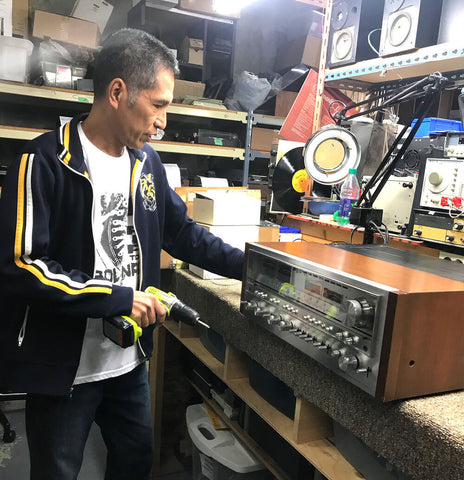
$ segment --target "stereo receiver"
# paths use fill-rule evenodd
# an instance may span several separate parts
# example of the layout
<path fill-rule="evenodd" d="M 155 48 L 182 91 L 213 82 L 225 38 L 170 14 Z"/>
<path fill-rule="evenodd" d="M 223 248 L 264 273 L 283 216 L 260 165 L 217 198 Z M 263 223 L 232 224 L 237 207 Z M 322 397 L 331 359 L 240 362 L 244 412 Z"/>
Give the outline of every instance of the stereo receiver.
<path fill-rule="evenodd" d="M 436 258 L 380 245 L 326 245 L 306 242 L 298 243 L 277 243 L 247 244 L 241 306 L 241 312 L 248 318 L 374 397 L 384 401 L 406 398 L 464 388 L 464 332 L 460 310 L 464 302 L 464 268 Z"/>

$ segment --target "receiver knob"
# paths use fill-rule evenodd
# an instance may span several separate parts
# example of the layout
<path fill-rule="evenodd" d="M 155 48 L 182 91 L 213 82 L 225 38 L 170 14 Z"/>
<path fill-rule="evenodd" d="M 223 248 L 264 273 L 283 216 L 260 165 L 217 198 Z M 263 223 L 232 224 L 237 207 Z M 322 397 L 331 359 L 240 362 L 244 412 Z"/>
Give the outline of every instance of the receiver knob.
<path fill-rule="evenodd" d="M 255 301 L 241 301 L 241 309 L 243 312 L 244 313 L 251 313 L 255 314 L 259 307 Z"/>
<path fill-rule="evenodd" d="M 374 308 L 367 300 L 363 299 L 354 300 L 354 299 L 344 301 L 345 311 L 346 309 L 345 325 L 352 327 L 356 326 L 361 328 L 370 326 L 372 322 L 374 314 Z"/>
<path fill-rule="evenodd" d="M 350 370 L 355 370 L 358 368 L 359 362 L 356 356 L 352 355 L 344 355 L 339 358 L 339 359 L 338 363 L 339 367 L 342 371 L 346 372 Z"/>

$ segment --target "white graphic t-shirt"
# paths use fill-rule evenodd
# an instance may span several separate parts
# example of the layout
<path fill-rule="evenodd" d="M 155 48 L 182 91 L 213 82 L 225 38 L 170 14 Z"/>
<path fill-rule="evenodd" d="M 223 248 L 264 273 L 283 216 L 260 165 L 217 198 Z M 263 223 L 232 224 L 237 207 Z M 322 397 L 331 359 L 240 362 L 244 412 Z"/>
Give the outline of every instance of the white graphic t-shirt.
<path fill-rule="evenodd" d="M 129 208 L 130 202 L 130 158 L 126 149 L 121 157 L 113 157 L 101 151 L 88 140 L 79 123 L 78 130 L 86 164 L 93 189 L 94 197 L 92 226 L 95 243 L 95 277 L 103 278 L 115 284 L 131 287 L 134 291 L 137 287 L 139 263 L 139 253 L 133 225 L 133 215 Z M 121 348 L 103 335 L 102 319 L 88 318 L 79 367 L 74 384 L 96 381 L 121 375 L 130 371 L 143 361 L 137 345 L 126 348 Z"/>

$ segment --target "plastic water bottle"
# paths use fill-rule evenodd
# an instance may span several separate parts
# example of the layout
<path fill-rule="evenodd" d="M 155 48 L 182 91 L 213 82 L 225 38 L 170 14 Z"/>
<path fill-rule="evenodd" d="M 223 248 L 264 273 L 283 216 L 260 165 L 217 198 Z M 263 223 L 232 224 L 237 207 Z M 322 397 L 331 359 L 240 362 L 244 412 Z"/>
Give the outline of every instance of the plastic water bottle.
<path fill-rule="evenodd" d="M 349 169 L 349 173 L 347 177 L 342 185 L 340 193 L 340 200 L 337 221 L 339 225 L 344 225 L 349 223 L 350 215 L 353 204 L 358 200 L 360 192 L 360 187 L 356 175 L 357 169 Z"/>

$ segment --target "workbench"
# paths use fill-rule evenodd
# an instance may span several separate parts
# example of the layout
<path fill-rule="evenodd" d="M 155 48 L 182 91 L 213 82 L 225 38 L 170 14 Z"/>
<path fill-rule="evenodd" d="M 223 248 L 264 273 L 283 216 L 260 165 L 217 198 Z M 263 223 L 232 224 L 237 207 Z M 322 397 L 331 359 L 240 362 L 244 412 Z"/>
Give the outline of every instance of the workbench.
<path fill-rule="evenodd" d="M 173 336 L 188 348 L 221 378 L 307 459 L 330 480 L 353 480 L 363 478 L 340 454 L 330 442 L 332 419 L 342 425 L 377 453 L 413 479 L 426 480 L 464 479 L 464 391 L 388 403 L 379 402 L 270 333 L 258 327 L 239 312 L 241 282 L 203 280 L 184 270 L 177 270 L 172 273 L 170 288 L 186 303 L 197 309 L 204 321 L 223 337 L 227 347 L 224 366 L 212 357 L 201 344 L 195 333 L 171 321 L 167 321 L 164 334 Z M 292 389 L 297 399 L 297 408 L 293 422 L 264 401 L 247 386 L 245 358 L 255 360 Z M 155 374 L 162 366 L 163 349 L 161 347 L 153 360 L 152 378 L 159 378 Z M 155 422 L 160 409 L 155 407 Z"/>

